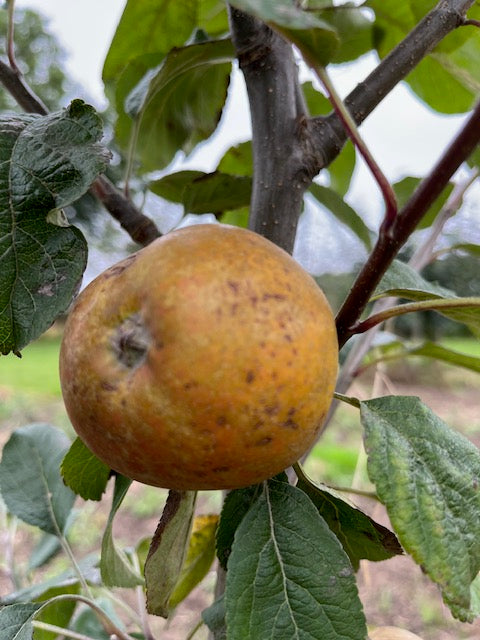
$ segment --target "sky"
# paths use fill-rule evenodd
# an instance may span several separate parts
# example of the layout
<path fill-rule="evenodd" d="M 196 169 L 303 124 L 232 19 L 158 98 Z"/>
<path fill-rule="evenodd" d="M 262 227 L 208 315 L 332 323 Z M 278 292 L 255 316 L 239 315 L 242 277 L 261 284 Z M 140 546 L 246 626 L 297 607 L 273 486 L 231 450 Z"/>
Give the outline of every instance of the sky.
<path fill-rule="evenodd" d="M 405 85 L 400 85 L 381 103 L 361 127 L 360 131 L 381 168 L 390 180 L 395 181 L 406 175 L 421 175 L 430 169 L 461 124 L 463 116 L 439 116 L 418 102 Z M 105 104 L 101 76 L 103 62 L 126 0 L 16 0 L 16 7 L 31 7 L 48 18 L 49 28 L 57 37 L 67 53 L 66 67 L 69 73 L 85 90 L 84 98 L 100 108 Z M 208 171 L 216 167 L 216 161 L 229 146 L 249 138 L 250 132 L 247 96 L 240 72 L 235 75 L 227 110 L 222 119 L 220 132 L 212 143 L 205 144 L 184 161 L 183 168 L 193 168 Z M 348 197 L 352 205 L 375 226 L 382 214 L 382 204 L 377 187 L 363 163 L 358 161 L 353 185 Z M 375 55 L 366 55 L 358 63 L 334 67 L 330 73 L 340 95 L 344 96 L 373 69 L 377 62 Z M 355 243 L 348 233 L 338 238 L 338 247 L 331 251 L 352 251 Z M 313 270 L 320 270 L 324 267 L 313 256 L 311 264 L 303 265 Z M 316 235 L 315 231 L 304 251 L 308 251 Z M 315 225 L 315 213 L 309 213 Z M 331 263 L 331 258 L 327 257 L 324 264 Z"/>

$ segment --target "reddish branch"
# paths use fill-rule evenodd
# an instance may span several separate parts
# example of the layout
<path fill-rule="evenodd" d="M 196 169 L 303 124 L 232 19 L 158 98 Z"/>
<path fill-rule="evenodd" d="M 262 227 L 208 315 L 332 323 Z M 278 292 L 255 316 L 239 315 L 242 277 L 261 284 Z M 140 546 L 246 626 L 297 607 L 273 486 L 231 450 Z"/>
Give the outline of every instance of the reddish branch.
<path fill-rule="evenodd" d="M 382 225 L 376 245 L 356 280 L 337 316 L 337 328 L 340 347 L 355 333 L 354 325 L 364 310 L 375 288 L 402 246 L 417 226 L 431 205 L 440 194 L 449 180 L 459 167 L 469 156 L 480 141 L 480 104 L 479 102 L 459 133 L 448 147 L 439 161 L 426 178 L 424 178 L 409 200 L 392 223 L 388 222 Z"/>

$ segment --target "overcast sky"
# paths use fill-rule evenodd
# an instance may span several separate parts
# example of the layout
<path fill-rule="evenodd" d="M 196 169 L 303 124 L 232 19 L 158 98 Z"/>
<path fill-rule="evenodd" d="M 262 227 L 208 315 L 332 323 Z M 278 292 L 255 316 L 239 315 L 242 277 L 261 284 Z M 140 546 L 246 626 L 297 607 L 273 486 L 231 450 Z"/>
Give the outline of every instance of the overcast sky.
<path fill-rule="evenodd" d="M 432 166 L 461 124 L 462 116 L 439 116 L 420 104 L 411 94 L 409 89 L 402 85 L 391 92 L 361 127 L 362 134 L 388 179 L 397 180 L 406 175 L 422 175 Z M 34 8 L 48 18 L 50 30 L 57 36 L 67 53 L 66 70 L 86 89 L 84 97 L 100 108 L 104 103 L 101 71 L 104 59 L 126 0 L 16 0 L 16 6 Z M 214 168 L 218 156 L 231 145 L 248 138 L 250 129 L 247 100 L 240 73 L 234 83 L 235 89 L 222 123 L 221 133 L 212 144 L 204 145 L 186 161 L 186 166 L 208 171 Z M 365 214 L 375 225 L 383 206 L 377 196 L 378 190 L 364 166 L 359 162 L 357 166 L 354 186 L 348 198 L 357 210 Z M 334 68 L 331 74 L 341 95 L 345 95 L 374 68 L 377 61 L 374 55 L 367 55 L 357 63 Z M 343 251 L 349 249 L 342 237 Z"/>

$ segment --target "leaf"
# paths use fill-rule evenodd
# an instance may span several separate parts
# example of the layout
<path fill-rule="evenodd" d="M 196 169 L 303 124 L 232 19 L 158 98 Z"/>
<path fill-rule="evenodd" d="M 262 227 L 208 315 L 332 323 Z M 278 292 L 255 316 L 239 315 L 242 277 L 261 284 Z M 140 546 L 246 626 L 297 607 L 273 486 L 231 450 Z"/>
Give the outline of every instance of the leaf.
<path fill-rule="evenodd" d="M 86 263 L 87 249 L 85 240 L 78 229 L 51 224 L 55 219 L 52 212 L 72 203 L 83 195 L 96 177 L 107 165 L 108 154 L 98 142 L 102 134 L 100 119 L 91 107 L 76 99 L 67 109 L 47 116 L 20 115 L 0 117 L 0 264 L 0 353 L 7 354 L 11 351 L 18 352 L 27 344 L 46 330 L 58 316 L 66 310 L 80 282 Z"/>
<path fill-rule="evenodd" d="M 239 176 L 252 176 L 253 172 L 253 167 L 252 144 L 250 140 L 231 147 L 226 151 L 218 163 L 217 170 L 222 173 Z"/>
<path fill-rule="evenodd" d="M 236 176 L 218 172 L 208 173 L 187 170 L 174 173 L 166 176 L 150 184 L 150 189 L 159 196 L 170 201 L 182 203 L 186 212 L 199 214 L 204 213 L 213 213 L 217 214 L 250 205 L 252 183 L 251 178 L 244 176 Z"/>
<path fill-rule="evenodd" d="M 37 613 L 36 620 L 46 623 L 55 625 L 58 627 L 67 628 L 75 610 L 77 603 L 74 599 L 62 600 L 54 600 L 48 604 L 44 601 L 48 601 L 56 596 L 66 594 L 78 594 L 80 590 L 78 582 L 68 586 L 64 585 L 51 588 L 43 595 L 41 604 L 43 605 L 42 610 Z M 34 640 L 57 640 L 58 633 L 36 628 L 34 634 Z"/>
<path fill-rule="evenodd" d="M 132 482 L 130 479 L 120 475 L 116 475 L 112 505 L 102 539 L 100 570 L 103 583 L 109 587 L 122 587 L 129 588 L 144 584 L 142 577 L 134 570 L 132 565 L 129 561 L 124 551 L 118 548 L 113 539 L 113 519 L 125 496 Z"/>
<path fill-rule="evenodd" d="M 330 187 L 336 192 L 342 196 L 346 194 L 349 188 L 355 167 L 356 161 L 356 154 L 355 149 L 351 141 L 348 140 L 340 153 L 330 165 L 328 165 L 327 170 L 330 177 Z"/>
<path fill-rule="evenodd" d="M 188 491 L 170 491 L 162 516 L 152 541 L 145 565 L 145 577 L 147 593 L 147 609 L 149 613 L 167 618 L 169 614 L 169 601 L 176 586 L 186 557 L 193 519 L 196 497 L 196 492 Z"/>
<path fill-rule="evenodd" d="M 102 77 L 105 83 L 115 83 L 119 74 L 129 63 L 141 54 L 157 54 L 162 51 L 164 56 L 171 48 L 183 46 L 196 27 L 203 29 L 213 36 L 217 36 L 228 31 L 228 21 L 224 3 L 217 0 L 164 0 L 160 12 L 157 1 L 139 2 L 135 0 L 128 0 L 105 59 Z"/>
<path fill-rule="evenodd" d="M 392 185 L 396 196 L 399 209 L 401 209 L 407 202 L 421 181 L 421 178 L 409 176 L 397 182 Z M 427 211 L 417 227 L 417 229 L 422 229 L 430 226 L 434 221 L 436 217 L 447 201 L 453 189 L 453 183 L 448 183 L 448 184 L 439 196 Z"/>
<path fill-rule="evenodd" d="M 187 553 L 185 561 L 172 594 L 169 601 L 169 606 L 172 610 L 182 601 L 183 601 L 192 590 L 207 574 L 215 558 L 215 537 L 218 521 L 218 516 L 215 514 L 197 516 L 194 520 Z"/>
<path fill-rule="evenodd" d="M 372 297 L 372 300 L 387 296 L 392 296 L 405 298 L 411 300 L 424 300 L 432 298 L 446 298 L 456 294 L 452 291 L 436 284 L 428 281 L 422 277 L 419 273 L 407 264 L 398 260 L 394 260 L 379 284 Z"/>
<path fill-rule="evenodd" d="M 41 604 L 24 603 L 6 606 L 0 609 L 0 640 L 32 640 L 33 636 L 33 630 L 32 621 Z"/>
<path fill-rule="evenodd" d="M 480 570 L 480 493 L 479 489 L 480 465 L 480 453 L 470 441 L 452 430 L 416 397 L 387 396 L 361 403 L 361 417 L 365 432 L 365 445 L 368 456 L 368 472 L 377 489 L 378 496 L 386 506 L 390 519 L 403 547 L 441 589 L 444 599 L 454 616 L 464 621 L 471 621 L 473 616 L 470 610 L 470 585 Z"/>
<path fill-rule="evenodd" d="M 328 527 L 308 497 L 300 490 L 285 483 L 274 480 L 265 483 L 263 492 L 244 518 L 237 530 L 228 565 L 225 598 L 228 640 L 238 640 L 247 637 L 251 640 L 283 640 L 317 638 L 324 640 L 365 640 L 367 631 L 351 565 L 338 540 Z"/>
<path fill-rule="evenodd" d="M 195 44 L 171 50 L 158 67 L 149 70 L 125 99 L 125 110 L 132 120 L 124 119 L 117 123 L 117 133 L 119 141 L 125 148 L 129 145 L 134 120 L 136 149 L 144 171 L 159 169 L 169 164 L 179 150 L 189 153 L 197 143 L 209 137 L 217 126 L 226 98 L 232 61 L 235 55 L 232 43 L 226 39 Z"/>
<path fill-rule="evenodd" d="M 202 611 L 202 619 L 209 629 L 213 634 L 214 640 L 226 640 L 225 609 L 225 599 L 223 593 L 211 606 Z"/>
<path fill-rule="evenodd" d="M 439 45 L 410 72 L 405 80 L 419 97 L 435 110 L 444 113 L 461 113 L 469 110 L 473 105 L 480 86 L 480 70 L 475 63 L 480 52 L 480 46 L 475 29 L 463 28 L 455 30 L 444 38 Z M 369 0 L 364 5 L 374 10 L 376 19 L 374 25 L 375 45 L 379 54 L 382 58 L 408 34 L 422 17 L 437 3 L 433 0 L 427 3 L 407 2 L 400 3 L 395 0 Z M 477 6 L 468 13 L 473 17 L 479 17 Z"/>
<path fill-rule="evenodd" d="M 229 492 L 225 498 L 222 509 L 216 535 L 216 541 L 217 557 L 222 568 L 226 570 L 229 556 L 230 556 L 236 530 L 246 514 L 262 493 L 262 485 L 251 485 L 253 486 L 235 490 Z"/>
<path fill-rule="evenodd" d="M 85 500 L 100 500 L 106 488 L 111 472 L 110 468 L 97 458 L 86 446 L 77 436 L 61 463 L 61 474 L 66 485 Z"/>
<path fill-rule="evenodd" d="M 49 560 L 56 556 L 62 547 L 58 537 L 52 534 L 44 533 L 31 553 L 29 558 L 27 570 L 32 571 L 43 566 L 48 563 Z"/>
<path fill-rule="evenodd" d="M 67 437 L 62 431 L 46 424 L 32 424 L 18 429 L 12 433 L 3 450 L 3 455 L 0 465 L 0 490 L 8 510 L 25 522 L 38 527 L 45 532 L 60 536 L 64 532 L 76 495 L 63 483 L 60 473 L 60 463 L 70 443 Z"/>
<path fill-rule="evenodd" d="M 366 362 L 369 367 L 379 362 L 403 358 L 410 356 L 420 356 L 434 359 L 458 366 L 480 373 L 480 358 L 456 351 L 435 343 L 428 341 L 420 345 L 414 346 L 410 346 L 397 342 L 393 344 L 383 345 L 377 346 L 375 350 L 376 354 Z"/>
<path fill-rule="evenodd" d="M 237 8 L 258 18 L 276 30 L 298 47 L 303 54 L 309 59 L 317 62 L 325 66 L 333 57 L 338 46 L 338 37 L 335 30 L 324 21 L 317 18 L 311 13 L 303 11 L 288 0 L 236 0 L 230 3 Z"/>
<path fill-rule="evenodd" d="M 331 60 L 332 63 L 337 64 L 355 60 L 364 54 L 370 51 L 372 47 L 372 32 L 373 22 L 361 7 L 357 7 L 352 3 L 347 2 L 338 7 L 330 7 L 318 12 L 318 17 L 323 21 L 332 26 L 335 30 L 339 39 L 339 46 Z"/>
<path fill-rule="evenodd" d="M 365 224 L 360 216 L 332 189 L 313 183 L 310 187 L 309 191 L 317 201 L 321 203 L 326 208 L 343 224 L 349 228 L 363 243 L 369 251 L 371 248 L 371 233 L 369 229 Z"/>
<path fill-rule="evenodd" d="M 339 540 L 348 556 L 355 570 L 358 570 L 361 558 L 373 561 L 381 561 L 403 553 L 402 549 L 395 536 L 389 529 L 377 523 L 367 515 L 338 496 L 335 491 L 324 485 L 320 487 L 316 486 L 305 477 L 299 476 L 297 487 L 306 493 L 322 517 Z"/>

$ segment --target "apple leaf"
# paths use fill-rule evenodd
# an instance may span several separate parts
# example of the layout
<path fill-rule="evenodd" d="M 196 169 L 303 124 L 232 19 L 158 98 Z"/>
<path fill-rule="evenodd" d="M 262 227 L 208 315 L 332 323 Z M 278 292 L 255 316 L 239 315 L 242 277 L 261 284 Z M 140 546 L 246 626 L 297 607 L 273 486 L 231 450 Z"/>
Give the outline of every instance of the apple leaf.
<path fill-rule="evenodd" d="M 304 492 L 284 482 L 272 480 L 263 484 L 263 492 L 242 520 L 237 530 L 228 563 L 225 596 L 227 635 L 230 640 L 243 640 L 246 636 L 251 640 L 290 640 L 294 638 L 321 638 L 325 640 L 366 640 L 367 631 L 361 605 L 358 596 L 353 569 L 340 543 Z"/>
<path fill-rule="evenodd" d="M 113 494 L 112 505 L 102 539 L 101 558 L 100 567 L 102 579 L 105 586 L 113 587 L 114 586 L 127 588 L 144 584 L 143 578 L 137 573 L 128 559 L 124 551 L 115 544 L 113 537 L 113 519 L 125 496 L 131 484 L 131 480 L 118 474 L 115 479 L 114 496 Z"/>
<path fill-rule="evenodd" d="M 101 500 L 102 496 L 105 491 L 110 475 L 111 469 L 96 457 L 86 446 L 81 439 L 77 437 L 66 454 L 61 464 L 61 471 L 65 484 L 85 500 Z"/>
<path fill-rule="evenodd" d="M 261 494 L 262 489 L 262 485 L 254 485 L 229 492 L 225 498 L 222 509 L 216 537 L 217 556 L 222 568 L 226 570 L 234 539 L 235 533 L 243 518 Z"/>
<path fill-rule="evenodd" d="M 185 561 L 172 594 L 169 601 L 169 607 L 172 609 L 176 607 L 208 573 L 215 558 L 215 537 L 218 521 L 218 517 L 215 513 L 210 515 L 199 515 L 194 518 L 193 525 Z"/>
<path fill-rule="evenodd" d="M 424 278 L 415 270 L 407 264 L 395 259 L 375 290 L 372 300 L 388 296 L 402 297 L 411 300 L 424 300 L 432 298 L 446 298 L 455 296 L 454 292 L 436 284 L 428 281 Z"/>
<path fill-rule="evenodd" d="M 395 535 L 387 528 L 377 523 L 362 511 L 338 496 L 335 491 L 326 486 L 316 486 L 302 473 L 296 486 L 307 494 L 327 524 L 340 541 L 355 570 L 358 570 L 361 559 L 367 559 L 371 561 L 381 561 L 403 553 L 402 549 Z"/>
<path fill-rule="evenodd" d="M 37 611 L 41 608 L 42 604 L 38 603 L 19 603 L 0 608 L 0 640 L 32 640 L 33 636 L 33 630 L 32 621 Z"/>
<path fill-rule="evenodd" d="M 316 200 L 333 214 L 337 219 L 341 223 L 348 227 L 362 241 L 368 252 L 371 248 L 372 244 L 371 231 L 351 206 L 347 204 L 343 198 L 338 193 L 332 189 L 313 183 L 310 187 L 309 192 Z"/>
<path fill-rule="evenodd" d="M 117 124 L 117 134 L 120 143 L 126 148 L 130 141 L 130 136 L 135 132 L 135 150 L 141 161 L 143 170 L 156 170 L 167 165 L 179 150 L 189 153 L 197 144 L 210 136 L 218 124 L 226 98 L 234 51 L 232 43 L 227 39 L 199 43 L 171 50 L 158 66 L 149 69 L 125 100 L 125 111 L 131 119 L 121 118 Z"/>
<path fill-rule="evenodd" d="M 59 536 L 63 533 L 76 496 L 71 489 L 64 485 L 60 472 L 60 463 L 70 444 L 69 440 L 63 432 L 47 424 L 32 424 L 19 428 L 13 432 L 5 446 L 0 464 L 0 492 L 9 511 L 28 524 L 39 527 L 45 532 Z"/>
<path fill-rule="evenodd" d="M 58 316 L 66 310 L 79 284 L 86 265 L 87 245 L 80 230 L 70 226 L 59 210 L 83 195 L 100 172 L 105 169 L 109 155 L 99 143 L 102 132 L 100 119 L 91 107 L 76 99 L 67 109 L 46 116 L 26 115 L 0 116 L 0 275 L 0 353 L 19 352 L 27 344 L 46 330 Z"/>
<path fill-rule="evenodd" d="M 145 575 L 147 602 L 147 609 L 149 613 L 167 618 L 170 612 L 170 600 L 180 577 L 187 554 L 197 494 L 192 491 L 175 491 L 171 490 L 158 526 L 153 538 L 145 564 Z"/>
<path fill-rule="evenodd" d="M 393 188 L 397 199 L 398 208 L 400 209 L 406 204 L 417 187 L 421 183 L 421 178 L 408 176 L 393 184 Z M 439 197 L 437 198 L 422 218 L 416 229 L 422 229 L 430 226 L 434 221 L 440 211 L 447 201 L 453 189 L 453 183 L 449 182 L 443 190 Z"/>
<path fill-rule="evenodd" d="M 219 172 L 208 173 L 187 170 L 170 174 L 150 184 L 150 189 L 159 196 L 170 201 L 182 203 L 186 212 L 199 214 L 206 213 L 213 213 L 218 214 L 250 205 L 251 191 L 251 178 L 244 176 L 237 176 Z"/>
<path fill-rule="evenodd" d="M 202 619 L 212 633 L 215 640 L 226 640 L 225 609 L 225 599 L 223 593 L 212 605 L 202 611 Z"/>
<path fill-rule="evenodd" d="M 451 429 L 416 397 L 386 396 L 361 403 L 361 417 L 365 432 L 365 445 L 368 457 L 368 473 L 376 488 L 378 496 L 385 505 L 394 529 L 403 547 L 441 589 L 445 601 L 455 617 L 463 621 L 470 621 L 474 618 L 470 608 L 470 585 L 480 571 L 480 493 L 478 483 L 480 475 L 480 452 L 471 442 Z"/>

